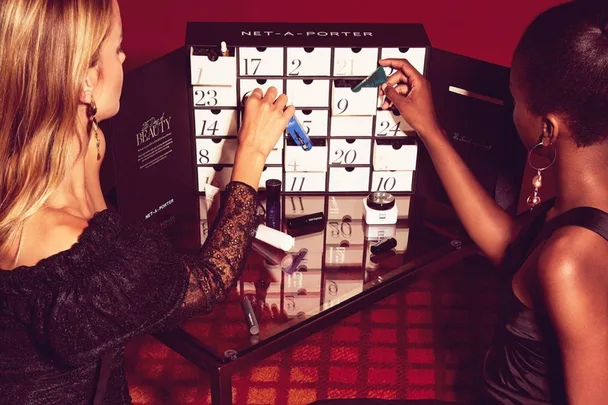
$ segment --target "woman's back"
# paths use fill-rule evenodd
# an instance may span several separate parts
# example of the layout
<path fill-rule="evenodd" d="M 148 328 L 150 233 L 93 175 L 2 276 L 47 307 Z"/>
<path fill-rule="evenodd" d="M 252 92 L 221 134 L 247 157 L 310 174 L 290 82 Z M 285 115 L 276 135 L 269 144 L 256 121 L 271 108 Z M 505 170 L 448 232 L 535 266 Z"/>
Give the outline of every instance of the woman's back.
<path fill-rule="evenodd" d="M 52 209 L 44 209 L 26 220 L 22 229 L 15 241 L 7 246 L 6 253 L 0 258 L 0 271 L 9 271 L 21 266 L 34 266 L 41 260 L 68 249 L 77 241 L 79 236 L 88 225 L 88 221 L 80 216 L 72 215 L 62 210 Z"/>
<path fill-rule="evenodd" d="M 103 289 L 87 283 L 101 280 L 93 274 L 103 268 L 106 277 L 119 278 L 124 270 L 135 272 L 140 271 L 135 266 L 122 270 L 108 265 L 112 255 L 119 249 L 138 249 L 142 247 L 121 240 L 136 242 L 135 238 L 122 239 L 120 225 L 115 215 L 106 210 L 94 217 L 83 231 L 78 244 L 68 250 L 51 255 L 31 267 L 20 266 L 11 271 L 0 272 L 0 295 L 2 304 L 0 308 L 0 390 L 3 394 L 0 404 L 65 404 L 92 403 L 99 365 L 95 357 L 82 346 L 95 337 L 86 335 L 99 332 L 92 327 L 89 332 L 87 326 L 98 321 L 91 309 L 97 307 L 100 311 L 98 317 L 111 316 L 114 311 L 129 311 L 129 305 L 122 299 L 112 305 L 109 301 L 120 298 L 112 284 L 106 283 Z M 110 338 L 106 343 L 111 349 L 111 374 L 118 384 L 112 384 L 106 398 L 112 404 L 128 403 L 128 393 L 121 367 L 121 349 Z M 156 307 L 154 301 L 148 301 L 149 309 L 153 313 L 164 306 Z M 55 335 L 63 336 L 66 341 L 57 341 Z"/>

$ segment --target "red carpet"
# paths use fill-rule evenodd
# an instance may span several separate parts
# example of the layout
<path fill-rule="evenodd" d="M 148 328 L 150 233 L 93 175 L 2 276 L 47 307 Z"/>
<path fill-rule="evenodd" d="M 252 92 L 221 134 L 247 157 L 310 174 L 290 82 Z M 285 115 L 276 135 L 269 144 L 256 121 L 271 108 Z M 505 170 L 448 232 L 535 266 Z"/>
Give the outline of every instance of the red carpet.
<path fill-rule="evenodd" d="M 345 397 L 374 397 L 392 399 L 411 399 L 434 398 L 466 401 L 478 386 L 481 362 L 494 327 L 497 285 L 494 273 L 481 258 L 473 258 L 430 280 L 419 282 L 338 323 L 334 326 L 308 338 L 233 377 L 233 399 L 235 404 L 306 404 L 318 399 Z M 211 403 L 207 375 L 151 337 L 144 337 L 133 341 L 127 347 L 126 367 L 132 397 L 136 405 L 174 405 Z"/>

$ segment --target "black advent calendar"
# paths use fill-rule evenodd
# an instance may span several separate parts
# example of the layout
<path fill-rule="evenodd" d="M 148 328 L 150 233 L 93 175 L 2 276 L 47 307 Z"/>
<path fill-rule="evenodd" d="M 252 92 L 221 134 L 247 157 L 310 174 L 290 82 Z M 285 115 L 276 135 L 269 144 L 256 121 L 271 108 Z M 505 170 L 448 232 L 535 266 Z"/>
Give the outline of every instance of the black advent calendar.
<path fill-rule="evenodd" d="M 431 81 L 439 119 L 452 142 L 488 191 L 504 208 L 512 211 L 517 203 L 525 153 L 519 142 L 511 121 L 512 106 L 508 85 L 509 69 L 432 48 L 422 24 L 280 23 L 188 23 L 185 46 L 126 74 L 120 112 L 104 127 L 109 139 L 112 177 L 105 189 L 115 192 L 120 213 L 128 220 L 157 219 L 165 225 L 178 245 L 186 249 L 200 247 L 198 224 L 203 216 L 201 208 L 207 183 L 222 189 L 230 180 L 243 109 L 241 100 L 256 87 L 266 89 L 271 86 L 286 94 L 313 145 L 311 151 L 305 151 L 286 134 L 277 143 L 267 160 L 260 184 L 261 191 L 267 178 L 281 179 L 284 194 L 367 194 L 381 189 L 396 194 L 420 194 L 449 205 L 432 165 L 421 141 L 396 110 L 382 110 L 377 88 L 365 88 L 355 93 L 350 89 L 377 68 L 379 58 L 405 58 Z"/>

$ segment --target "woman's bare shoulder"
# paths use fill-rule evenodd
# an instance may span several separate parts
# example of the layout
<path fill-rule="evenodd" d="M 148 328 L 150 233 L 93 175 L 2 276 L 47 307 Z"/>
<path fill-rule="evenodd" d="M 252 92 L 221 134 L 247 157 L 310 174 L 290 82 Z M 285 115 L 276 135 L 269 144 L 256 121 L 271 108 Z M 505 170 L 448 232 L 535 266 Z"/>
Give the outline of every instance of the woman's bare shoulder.
<path fill-rule="evenodd" d="M 571 352 L 584 348 L 599 348 L 605 346 L 604 338 L 608 332 L 608 266 L 608 241 L 596 233 L 587 229 L 567 226 L 560 229 L 548 240 L 539 257 L 538 270 L 539 294 L 565 351 Z"/>
<path fill-rule="evenodd" d="M 22 234 L 13 241 L 7 250 L 7 257 L 2 258 L 1 263 L 3 269 L 10 269 L 22 266 L 33 266 L 41 260 L 61 252 L 68 250 L 77 242 L 79 237 L 88 225 L 88 220 L 71 214 L 65 210 L 45 208 L 28 219 L 24 225 Z"/>
<path fill-rule="evenodd" d="M 542 289 L 564 289 L 573 294 L 577 292 L 587 296 L 602 296 L 608 301 L 607 289 L 608 285 L 608 241 L 595 232 L 585 228 L 574 226 L 566 226 L 556 231 L 543 247 L 539 257 L 538 276 Z"/>

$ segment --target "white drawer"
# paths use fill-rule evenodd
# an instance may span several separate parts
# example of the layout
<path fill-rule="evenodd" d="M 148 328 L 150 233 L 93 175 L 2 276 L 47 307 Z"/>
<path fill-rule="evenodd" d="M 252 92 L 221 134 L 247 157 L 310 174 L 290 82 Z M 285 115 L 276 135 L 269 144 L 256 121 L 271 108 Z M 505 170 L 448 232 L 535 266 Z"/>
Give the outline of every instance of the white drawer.
<path fill-rule="evenodd" d="M 365 165 L 370 164 L 371 152 L 371 140 L 365 139 L 330 139 L 330 148 L 329 161 L 330 165 Z"/>
<path fill-rule="evenodd" d="M 325 278 L 324 296 L 323 309 L 325 310 L 339 304 L 344 300 L 348 299 L 362 292 L 363 290 L 363 274 L 357 279 L 348 280 L 340 279 L 333 279 Z"/>
<path fill-rule="evenodd" d="M 331 116 L 331 136 L 334 137 L 363 136 L 372 136 L 373 128 L 373 116 Z"/>
<path fill-rule="evenodd" d="M 205 109 L 194 109 L 195 131 L 195 136 L 236 136 L 238 133 L 238 114 L 237 110 Z"/>
<path fill-rule="evenodd" d="M 369 190 L 369 183 L 370 167 L 330 167 L 329 172 L 329 192 L 363 192 Z"/>
<path fill-rule="evenodd" d="M 329 76 L 330 72 L 331 48 L 287 48 L 287 76 Z"/>
<path fill-rule="evenodd" d="M 271 179 L 275 179 L 282 180 L 282 167 L 278 166 L 267 166 L 263 169 L 258 188 L 260 190 L 265 190 L 265 184 L 267 180 Z"/>
<path fill-rule="evenodd" d="M 313 145 L 312 149 L 306 151 L 296 144 L 291 138 L 287 140 L 285 150 L 285 163 L 284 167 L 286 172 L 327 172 L 328 150 L 327 139 L 312 138 L 311 142 Z"/>
<path fill-rule="evenodd" d="M 404 192 L 412 192 L 413 178 L 414 171 L 374 171 L 372 174 L 372 191 Z"/>
<path fill-rule="evenodd" d="M 220 190 L 224 190 L 227 184 L 230 182 L 233 169 L 233 166 L 197 166 L 198 178 L 198 186 L 199 192 L 205 192 L 205 184 L 210 184 L 214 186 L 219 188 Z"/>
<path fill-rule="evenodd" d="M 285 192 L 316 192 L 325 191 L 326 177 L 326 172 L 285 172 L 285 182 L 283 186 Z"/>
<path fill-rule="evenodd" d="M 235 84 L 231 86 L 192 86 L 193 96 L 193 107 L 237 107 L 236 80 L 235 78 Z"/>
<path fill-rule="evenodd" d="M 415 141 L 410 138 L 405 138 L 391 138 L 375 139 L 374 144 L 373 166 L 374 170 L 402 170 L 411 171 L 416 170 L 417 156 L 418 147 Z"/>
<path fill-rule="evenodd" d="M 407 59 L 411 65 L 423 75 L 425 74 L 425 69 L 426 48 L 382 48 L 381 51 L 380 59 Z M 394 72 L 392 68 L 386 67 L 385 70 L 388 76 Z"/>
<path fill-rule="evenodd" d="M 240 76 L 284 76 L 284 65 L 283 60 L 284 48 L 242 47 L 239 50 L 239 58 L 240 68 L 239 72 Z"/>
<path fill-rule="evenodd" d="M 265 162 L 266 165 L 282 165 L 283 163 L 283 149 L 279 149 L 275 148 L 273 149 L 272 149 L 267 158 Z"/>
<path fill-rule="evenodd" d="M 391 109 L 385 110 L 377 111 L 376 115 L 375 136 L 405 136 L 409 134 L 415 135 L 414 129 L 403 118 L 398 111 L 394 111 Z"/>
<path fill-rule="evenodd" d="M 301 123 L 303 128 L 308 136 L 327 136 L 328 130 L 328 124 L 329 110 L 305 110 L 296 110 L 295 115 Z"/>
<path fill-rule="evenodd" d="M 288 105 L 293 105 L 299 109 L 304 109 L 308 107 L 316 107 L 325 108 L 329 107 L 330 80 L 308 79 L 303 80 L 295 79 L 287 79 L 286 84 L 286 94 L 288 98 Z"/>
<path fill-rule="evenodd" d="M 192 47 L 190 53 L 191 83 L 193 85 L 222 86 L 233 86 L 237 75 L 237 64 L 235 56 L 221 56 L 218 49 L 212 48 Z M 234 47 L 231 51 L 234 52 Z"/>
<path fill-rule="evenodd" d="M 244 97 L 249 95 L 254 89 L 259 88 L 263 91 L 264 95 L 270 87 L 274 87 L 278 90 L 277 96 L 282 93 L 284 93 L 284 83 L 282 79 L 240 79 L 239 86 L 239 104 L 241 104 Z"/>
<path fill-rule="evenodd" d="M 377 67 L 377 62 L 379 58 L 379 48 L 334 48 L 334 76 L 367 76 L 373 72 Z"/>
<path fill-rule="evenodd" d="M 196 138 L 196 154 L 197 164 L 202 165 L 233 164 L 237 145 L 237 139 L 203 138 Z"/>
<path fill-rule="evenodd" d="M 306 290 L 307 293 L 319 292 L 321 288 L 322 267 L 316 268 L 311 268 L 305 266 L 306 271 L 299 271 L 292 274 L 285 274 L 284 279 L 284 293 L 287 294 L 295 295 L 296 301 L 301 297 L 296 296 L 299 290 Z M 315 303 L 314 302 L 309 304 L 308 310 L 312 310 Z M 318 309 L 319 296 L 316 296 L 316 309 Z M 300 308 L 300 310 L 305 310 L 304 308 Z M 306 298 L 306 295 L 301 296 Z"/>
<path fill-rule="evenodd" d="M 358 93 L 352 92 L 352 87 L 358 83 L 358 80 L 334 80 L 332 84 L 332 89 L 333 93 L 332 100 L 332 116 L 372 116 L 376 114 L 377 107 L 378 91 L 376 88 L 362 88 Z"/>
<path fill-rule="evenodd" d="M 328 273 L 335 271 L 338 267 L 361 268 L 363 265 L 363 256 L 364 248 L 363 244 L 350 244 L 347 242 L 340 245 L 333 245 L 327 244 L 325 249 L 326 253 L 326 258 L 325 262 Z"/>

